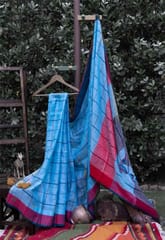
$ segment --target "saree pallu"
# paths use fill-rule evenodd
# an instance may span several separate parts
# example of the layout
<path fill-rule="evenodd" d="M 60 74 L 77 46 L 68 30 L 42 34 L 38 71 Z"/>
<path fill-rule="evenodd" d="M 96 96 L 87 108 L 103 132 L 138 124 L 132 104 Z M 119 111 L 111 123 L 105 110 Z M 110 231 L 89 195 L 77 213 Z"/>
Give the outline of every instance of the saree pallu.
<path fill-rule="evenodd" d="M 130 162 L 123 133 L 120 122 L 111 80 L 109 65 L 107 59 L 102 33 L 100 20 L 95 20 L 93 47 L 90 60 L 88 69 L 85 79 L 88 83 L 88 95 L 90 118 L 89 128 L 90 128 L 89 142 L 90 154 L 90 174 L 97 182 L 116 194 L 122 199 L 136 208 L 153 217 L 157 221 L 159 221 L 159 216 L 152 204 L 143 193 L 138 183 Z M 82 105 L 83 107 L 83 100 Z"/>
<path fill-rule="evenodd" d="M 68 221 L 73 210 L 78 204 L 82 204 L 88 208 L 94 196 L 93 196 L 93 192 L 95 192 L 95 184 L 90 179 L 88 171 L 89 171 L 87 162 L 88 160 L 86 147 L 86 143 L 81 144 L 82 139 L 80 137 L 76 137 L 76 141 L 70 141 L 73 137 L 70 131 L 69 122 L 68 93 L 64 93 L 62 94 L 50 94 L 49 97 L 48 107 L 47 128 L 45 155 L 43 163 L 39 169 L 24 178 L 21 182 L 30 183 L 30 185 L 27 189 L 18 188 L 17 184 L 12 187 L 7 197 L 7 203 L 18 210 L 28 219 L 35 224 L 46 227 L 55 226 L 64 226 L 67 217 Z M 81 130 L 86 135 L 87 131 L 83 127 Z M 79 157 L 75 154 L 79 151 Z M 71 144 L 74 145 L 71 150 Z M 80 133 L 80 126 L 78 130 Z M 88 199 L 92 199 L 89 202 Z M 85 137 L 81 136 L 83 138 L 87 138 Z"/>

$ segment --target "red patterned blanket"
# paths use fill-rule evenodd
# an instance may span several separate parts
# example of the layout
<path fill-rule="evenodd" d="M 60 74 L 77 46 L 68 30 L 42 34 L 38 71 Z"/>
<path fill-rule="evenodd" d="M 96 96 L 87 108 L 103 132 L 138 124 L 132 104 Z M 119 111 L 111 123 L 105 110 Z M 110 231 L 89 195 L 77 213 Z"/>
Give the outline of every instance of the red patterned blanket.
<path fill-rule="evenodd" d="M 41 229 L 37 231 L 33 236 L 29 236 L 27 229 L 22 229 L 18 226 L 8 227 L 0 236 L 0 240 L 65 240 L 122 240 L 165 240 L 165 232 L 162 230 L 160 225 L 154 222 L 150 224 L 148 223 L 141 227 L 139 224 L 131 224 L 127 222 L 119 222 L 110 222 L 94 224 L 81 224 L 73 225 L 67 224 L 63 227 L 45 229 Z"/>

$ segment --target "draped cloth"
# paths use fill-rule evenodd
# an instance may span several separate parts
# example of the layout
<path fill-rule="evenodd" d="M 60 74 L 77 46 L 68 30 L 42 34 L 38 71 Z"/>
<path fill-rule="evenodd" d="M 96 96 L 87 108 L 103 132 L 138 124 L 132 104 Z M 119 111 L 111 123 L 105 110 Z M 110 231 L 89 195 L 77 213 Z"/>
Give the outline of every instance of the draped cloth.
<path fill-rule="evenodd" d="M 89 173 L 87 143 L 87 129 L 85 130 L 83 126 L 75 125 L 70 128 L 69 123 L 69 117 L 68 96 L 67 92 L 62 94 L 50 94 L 48 104 L 47 130 L 46 139 L 45 154 L 43 163 L 39 169 L 24 178 L 23 182 L 31 184 L 27 189 L 18 188 L 19 182 L 11 188 L 7 198 L 7 203 L 17 209 L 28 219 L 35 224 L 46 227 L 55 226 L 64 226 L 67 217 L 68 221 L 74 208 L 81 204 L 88 208 L 96 194 L 97 186 L 94 181 L 90 180 Z M 78 137 L 74 131 L 79 131 Z M 86 141 L 82 141 L 85 137 Z"/>
<path fill-rule="evenodd" d="M 35 224 L 43 226 L 63 226 L 67 218 L 69 220 L 74 208 L 80 204 L 82 204 L 92 212 L 92 205 L 98 191 L 100 184 L 116 194 L 122 199 L 148 214 L 158 221 L 158 216 L 157 212 L 141 190 L 139 186 L 129 160 L 124 138 L 119 119 L 112 86 L 109 69 L 102 34 L 100 21 L 97 19 L 94 26 L 94 37 L 92 50 L 88 60 L 81 89 L 77 99 L 74 117 L 72 121 L 69 120 L 68 93 L 54 94 L 49 95 L 46 139 L 45 154 L 43 163 L 39 169 L 24 178 L 23 181 L 32 184 L 26 189 L 20 189 L 15 185 L 11 188 L 7 197 L 7 203 L 16 208 L 27 218 Z"/>
<path fill-rule="evenodd" d="M 93 49 L 91 58 L 90 75 L 89 88 L 90 93 L 92 114 L 91 113 L 90 140 L 90 174 L 95 180 L 118 195 L 122 199 L 151 216 L 157 221 L 159 217 L 157 212 L 153 207 L 149 200 L 145 196 L 140 188 L 130 162 L 119 118 L 111 80 L 109 66 L 107 60 L 102 34 L 100 21 L 97 19 L 95 23 Z"/>

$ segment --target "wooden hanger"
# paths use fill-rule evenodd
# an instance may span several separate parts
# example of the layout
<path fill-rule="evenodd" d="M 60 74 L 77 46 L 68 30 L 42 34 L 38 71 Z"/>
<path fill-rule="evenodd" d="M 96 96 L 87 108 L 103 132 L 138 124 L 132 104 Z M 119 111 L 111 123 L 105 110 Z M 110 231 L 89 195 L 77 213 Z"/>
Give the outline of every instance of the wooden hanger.
<path fill-rule="evenodd" d="M 47 84 L 46 84 L 33 93 L 32 96 L 46 96 L 49 94 L 38 94 L 40 93 L 44 90 L 51 85 L 56 82 L 59 82 L 70 88 L 75 91 L 76 91 L 76 95 L 78 92 L 79 94 L 79 89 L 72 85 L 66 82 L 62 77 L 63 76 L 58 75 L 54 75 Z M 75 93 L 71 93 L 74 94 L 75 94 Z"/>

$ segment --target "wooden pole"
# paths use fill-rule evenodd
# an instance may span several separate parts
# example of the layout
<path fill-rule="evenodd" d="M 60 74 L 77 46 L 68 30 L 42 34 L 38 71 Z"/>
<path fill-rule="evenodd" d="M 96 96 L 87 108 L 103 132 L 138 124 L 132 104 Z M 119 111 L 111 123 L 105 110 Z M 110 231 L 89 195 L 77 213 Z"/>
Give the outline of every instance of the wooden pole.
<path fill-rule="evenodd" d="M 80 13 L 80 0 L 74 0 L 74 62 L 76 67 L 75 78 L 75 85 L 78 89 L 80 86 L 80 67 L 81 69 L 80 62 L 80 26 L 78 18 L 78 16 Z"/>

